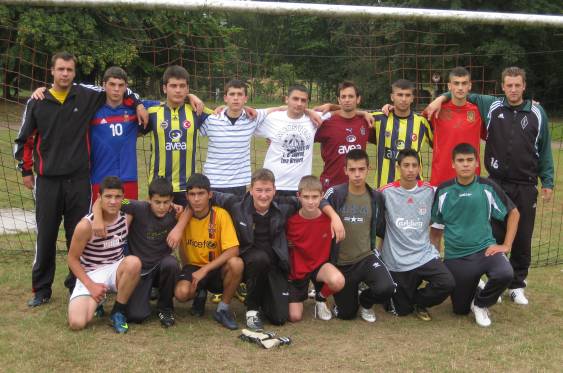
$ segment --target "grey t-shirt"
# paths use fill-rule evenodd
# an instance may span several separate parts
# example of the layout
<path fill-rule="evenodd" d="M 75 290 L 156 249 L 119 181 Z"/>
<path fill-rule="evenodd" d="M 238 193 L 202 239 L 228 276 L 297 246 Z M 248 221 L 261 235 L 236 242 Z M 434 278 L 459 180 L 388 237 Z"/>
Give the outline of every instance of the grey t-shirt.
<path fill-rule="evenodd" d="M 129 233 L 128 240 L 130 253 L 136 256 L 141 260 L 143 269 L 150 269 L 159 262 L 165 256 L 171 254 L 171 250 L 166 241 L 168 233 L 173 229 L 176 223 L 175 212 L 168 212 L 163 218 L 158 218 L 152 211 L 149 202 L 145 201 L 127 200 L 121 207 L 122 211 L 133 216 L 133 220 L 129 229 Z"/>
<path fill-rule="evenodd" d="M 416 187 L 410 190 L 405 189 L 396 181 L 381 189 L 385 203 L 386 230 L 382 250 L 382 259 L 390 271 L 403 272 L 411 270 L 425 264 L 435 258 L 439 258 L 439 254 L 435 247 L 431 244 L 429 236 L 429 227 L 431 216 L 431 212 L 434 195 L 434 190 L 430 184 L 421 181 L 417 183 Z"/>
<path fill-rule="evenodd" d="M 343 205 L 338 213 L 343 223 L 345 229 L 346 235 L 345 239 L 341 242 L 337 262 L 338 265 L 348 265 L 356 263 L 368 256 L 372 253 L 370 245 L 370 233 L 372 213 L 370 194 L 367 192 L 361 195 L 356 195 L 349 193 Z"/>

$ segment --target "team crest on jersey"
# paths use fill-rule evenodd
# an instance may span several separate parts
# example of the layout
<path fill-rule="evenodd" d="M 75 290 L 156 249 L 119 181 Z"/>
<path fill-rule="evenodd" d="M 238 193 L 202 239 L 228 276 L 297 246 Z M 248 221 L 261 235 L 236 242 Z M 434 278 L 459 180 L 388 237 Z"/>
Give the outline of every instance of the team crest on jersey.
<path fill-rule="evenodd" d="M 161 128 L 165 130 L 168 128 L 169 124 L 166 120 L 163 120 L 160 124 Z"/>
<path fill-rule="evenodd" d="M 427 210 L 426 206 L 422 205 L 418 207 L 418 211 L 417 211 L 419 215 L 423 216 L 426 215 L 427 211 Z"/>
<path fill-rule="evenodd" d="M 473 111 L 468 111 L 467 114 L 467 121 L 469 122 L 473 122 L 475 119 L 475 112 Z"/>
<path fill-rule="evenodd" d="M 355 135 L 351 134 L 347 136 L 346 139 L 347 142 L 352 143 L 356 141 L 357 139 Z"/>
<path fill-rule="evenodd" d="M 125 122 L 129 121 L 129 115 L 128 114 L 124 114 L 123 117 Z"/>
<path fill-rule="evenodd" d="M 396 147 L 398 150 L 402 150 L 405 149 L 405 142 L 402 140 L 397 140 L 396 143 Z"/>
<path fill-rule="evenodd" d="M 191 126 L 191 122 L 187 120 L 185 120 L 182 124 L 183 128 L 185 129 L 189 129 Z"/>
<path fill-rule="evenodd" d="M 365 136 L 366 132 L 365 128 L 363 125 L 360 129 L 360 132 L 362 136 Z"/>
<path fill-rule="evenodd" d="M 171 141 L 176 142 L 180 140 L 182 136 L 182 132 L 179 130 L 172 130 L 171 132 L 170 130 L 169 136 L 171 140 Z"/>
<path fill-rule="evenodd" d="M 521 126 L 523 130 L 527 127 L 528 123 L 528 120 L 526 116 L 525 115 L 521 121 Z"/>
<path fill-rule="evenodd" d="M 411 140 L 414 142 L 415 141 L 417 141 L 418 137 L 416 133 L 415 135 L 414 132 L 411 136 Z"/>

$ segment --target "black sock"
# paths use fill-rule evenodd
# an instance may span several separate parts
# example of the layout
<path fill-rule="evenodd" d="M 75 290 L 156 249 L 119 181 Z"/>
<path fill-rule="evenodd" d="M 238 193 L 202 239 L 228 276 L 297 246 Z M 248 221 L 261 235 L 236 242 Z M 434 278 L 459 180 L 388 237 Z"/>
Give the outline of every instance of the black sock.
<path fill-rule="evenodd" d="M 112 315 L 117 312 L 122 312 L 120 313 L 125 314 L 126 310 L 126 304 L 123 304 L 119 302 L 116 300 L 112 309 L 111 313 Z"/>

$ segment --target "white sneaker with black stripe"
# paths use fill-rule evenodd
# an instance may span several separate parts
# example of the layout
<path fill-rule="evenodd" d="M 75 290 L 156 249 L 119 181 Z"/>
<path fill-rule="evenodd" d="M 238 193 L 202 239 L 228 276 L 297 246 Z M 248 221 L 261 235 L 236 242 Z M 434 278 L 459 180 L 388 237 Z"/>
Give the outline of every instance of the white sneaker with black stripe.
<path fill-rule="evenodd" d="M 360 315 L 362 319 L 370 323 L 372 323 L 376 321 L 376 316 L 372 308 L 365 308 L 361 306 L 360 307 Z"/>
<path fill-rule="evenodd" d="M 514 289 L 508 289 L 508 292 L 511 300 L 515 303 L 519 305 L 527 305 L 529 302 L 524 293 L 524 288 L 518 288 Z"/>
<path fill-rule="evenodd" d="M 489 327 L 492 323 L 490 318 L 489 316 L 489 312 L 488 308 L 484 307 L 479 307 L 474 304 L 474 300 L 471 303 L 471 310 L 474 314 L 476 323 L 480 326 L 483 327 Z"/>
<path fill-rule="evenodd" d="M 322 320 L 327 321 L 331 320 L 332 316 L 332 314 L 329 308 L 327 307 L 326 302 L 318 301 L 316 301 L 314 310 L 314 314 L 315 318 L 318 318 Z"/>

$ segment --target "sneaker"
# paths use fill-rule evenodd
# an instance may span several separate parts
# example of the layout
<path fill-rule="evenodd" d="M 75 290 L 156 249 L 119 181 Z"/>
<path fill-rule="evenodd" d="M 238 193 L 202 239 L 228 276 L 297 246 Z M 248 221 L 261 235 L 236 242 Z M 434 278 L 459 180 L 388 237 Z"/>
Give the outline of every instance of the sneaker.
<path fill-rule="evenodd" d="M 394 302 L 392 298 L 390 298 L 390 299 L 383 303 L 382 305 L 384 309 L 387 313 L 389 313 L 394 316 L 398 316 Z"/>
<path fill-rule="evenodd" d="M 489 316 L 489 312 L 488 308 L 484 307 L 479 307 L 475 305 L 474 306 L 474 301 L 472 301 L 471 306 L 471 310 L 474 314 L 476 323 L 480 326 L 483 327 L 488 327 L 491 325 L 491 321 Z"/>
<path fill-rule="evenodd" d="M 335 305 L 334 304 L 332 311 L 333 315 L 336 317 L 338 317 L 338 307 Z"/>
<path fill-rule="evenodd" d="M 360 307 L 360 315 L 362 319 L 368 322 L 372 323 L 376 321 L 376 316 L 372 308 L 365 308 L 361 306 Z"/>
<path fill-rule="evenodd" d="M 151 287 L 150 300 L 153 301 L 158 299 L 159 297 L 159 288 L 157 287 Z"/>
<path fill-rule="evenodd" d="M 46 296 L 39 294 L 36 293 L 33 298 L 28 301 L 27 303 L 28 307 L 33 308 L 48 303 L 50 300 L 50 296 Z"/>
<path fill-rule="evenodd" d="M 415 315 L 421 320 L 426 321 L 430 321 L 433 319 L 432 318 L 427 309 L 424 307 L 418 305 L 414 305 L 414 309 Z"/>
<path fill-rule="evenodd" d="M 522 288 L 518 288 L 514 289 L 510 289 L 508 290 L 510 297 L 511 300 L 515 303 L 521 305 L 526 305 L 529 303 L 524 293 L 524 289 Z"/>
<path fill-rule="evenodd" d="M 162 326 L 167 328 L 173 326 L 175 323 L 175 319 L 174 314 L 172 311 L 168 310 L 160 310 L 158 313 L 158 317 Z"/>
<path fill-rule="evenodd" d="M 313 299 L 316 297 L 316 290 L 313 288 L 311 288 L 308 292 L 308 298 Z"/>
<path fill-rule="evenodd" d="M 332 318 L 332 314 L 329 308 L 327 307 L 326 302 L 318 301 L 316 301 L 314 311 L 314 317 L 326 321 L 330 320 Z"/>
<path fill-rule="evenodd" d="M 94 316 L 98 318 L 103 318 L 105 314 L 105 310 L 104 309 L 103 304 L 99 304 L 96 309 L 94 313 Z"/>
<path fill-rule="evenodd" d="M 201 317 L 204 315 L 206 299 L 207 299 L 207 292 L 205 289 L 201 289 L 196 293 L 196 297 L 194 298 L 190 312 L 192 316 L 197 316 Z"/>
<path fill-rule="evenodd" d="M 235 320 L 232 314 L 227 310 L 223 309 L 224 310 L 216 310 L 213 315 L 214 319 L 225 327 L 231 330 L 235 330 L 238 329 L 238 325 Z"/>
<path fill-rule="evenodd" d="M 125 334 L 128 330 L 128 326 L 126 318 L 124 314 L 120 312 L 116 312 L 111 315 L 110 316 L 111 324 L 116 332 L 116 333 L 121 334 Z"/>
<path fill-rule="evenodd" d="M 236 298 L 242 303 L 244 303 L 247 295 L 247 291 L 246 284 L 244 283 L 240 283 L 236 290 L 235 294 L 235 298 Z"/>
<path fill-rule="evenodd" d="M 222 294 L 218 293 L 220 294 L 213 294 L 211 300 L 211 302 L 217 304 L 221 302 L 222 300 Z"/>
<path fill-rule="evenodd" d="M 258 311 L 252 310 L 246 312 L 246 321 L 247 327 L 253 330 L 262 330 L 263 328 L 263 323 L 261 319 Z"/>
<path fill-rule="evenodd" d="M 486 284 L 482 279 L 480 279 L 477 287 L 481 291 L 485 288 Z M 501 304 L 502 302 L 502 294 L 498 297 L 497 302 L 497 304 Z"/>

